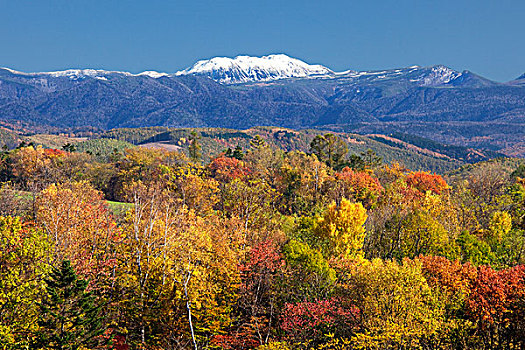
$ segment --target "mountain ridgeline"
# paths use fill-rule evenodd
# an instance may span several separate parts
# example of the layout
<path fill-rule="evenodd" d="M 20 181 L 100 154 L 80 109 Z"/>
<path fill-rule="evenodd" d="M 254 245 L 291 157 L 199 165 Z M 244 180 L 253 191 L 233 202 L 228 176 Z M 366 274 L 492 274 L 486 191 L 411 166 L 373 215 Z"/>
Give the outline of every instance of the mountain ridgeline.
<path fill-rule="evenodd" d="M 444 143 L 492 150 L 511 156 L 525 156 L 525 85 L 523 77 L 507 83 L 494 82 L 468 71 L 459 72 L 443 66 L 422 67 L 416 66 L 392 70 L 360 72 L 356 71 L 336 72 L 319 65 L 311 65 L 284 55 L 272 55 L 259 58 L 244 56 L 233 58 L 217 58 L 198 62 L 192 67 L 173 74 L 150 72 L 136 74 L 95 70 L 72 70 L 42 73 L 25 73 L 0 68 L 0 124 L 10 129 L 37 131 L 56 131 L 89 128 L 105 130 L 122 127 L 164 126 L 169 127 L 217 127 L 241 129 L 267 125 L 296 129 L 311 128 L 368 134 L 384 134 L 399 133 L 418 136 Z"/>

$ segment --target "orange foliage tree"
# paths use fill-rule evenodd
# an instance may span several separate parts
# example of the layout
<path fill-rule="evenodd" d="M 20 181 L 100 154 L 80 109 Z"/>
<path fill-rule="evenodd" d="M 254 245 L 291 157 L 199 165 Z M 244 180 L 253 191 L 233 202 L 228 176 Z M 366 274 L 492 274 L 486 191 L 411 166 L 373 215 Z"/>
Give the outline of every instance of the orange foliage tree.
<path fill-rule="evenodd" d="M 208 167 L 212 177 L 216 179 L 217 181 L 225 183 L 229 182 L 235 179 L 240 179 L 244 178 L 251 173 L 251 170 L 247 167 L 243 161 L 233 158 L 223 156 L 219 156 L 211 161 Z"/>
<path fill-rule="evenodd" d="M 373 207 L 384 190 L 379 181 L 368 172 L 364 171 L 355 171 L 347 167 L 335 174 L 335 183 L 329 184 L 331 192 L 335 192 L 335 199 L 343 198 L 349 198 L 362 203 L 367 208 Z"/>
<path fill-rule="evenodd" d="M 76 182 L 55 185 L 51 185 L 40 193 L 36 201 L 36 223 L 41 226 L 54 244 L 54 254 L 56 261 L 70 260 L 78 272 L 83 276 L 90 279 L 92 287 L 101 287 L 101 285 L 110 283 L 112 273 L 115 266 L 115 247 L 120 238 L 120 232 L 115 223 L 113 217 L 104 200 L 101 192 L 94 189 L 86 182 Z"/>
<path fill-rule="evenodd" d="M 525 342 L 525 265 L 520 265 L 515 267 L 498 271 L 488 266 L 479 266 L 477 278 L 473 281 L 471 291 L 467 303 L 467 315 L 476 325 L 482 344 L 488 344 L 490 348 L 524 348 Z"/>
<path fill-rule="evenodd" d="M 408 185 L 412 187 L 417 189 L 422 192 L 430 191 L 438 195 L 443 193 L 448 187 L 448 186 L 444 179 L 439 175 L 433 174 L 426 172 L 419 171 L 411 173 L 406 177 L 406 181 Z"/>

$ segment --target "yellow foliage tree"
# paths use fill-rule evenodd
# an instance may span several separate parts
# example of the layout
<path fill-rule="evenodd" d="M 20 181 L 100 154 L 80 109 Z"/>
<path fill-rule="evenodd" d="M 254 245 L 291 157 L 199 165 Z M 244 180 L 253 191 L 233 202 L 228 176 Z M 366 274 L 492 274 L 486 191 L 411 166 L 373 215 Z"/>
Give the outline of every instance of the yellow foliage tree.
<path fill-rule="evenodd" d="M 362 261 L 339 269 L 341 293 L 355 302 L 355 306 L 360 310 L 362 326 L 365 331 L 357 333 L 352 339 L 352 348 L 359 349 L 407 349 L 424 348 L 429 345 L 421 342 L 430 339 L 436 335 L 441 326 L 443 310 L 437 306 L 432 291 L 423 275 L 421 262 L 417 260 L 404 260 L 402 264 L 392 261 L 383 261 L 379 259 L 371 261 Z"/>
<path fill-rule="evenodd" d="M 125 189 L 133 203 L 133 209 L 129 211 L 124 229 L 125 236 L 119 274 L 119 288 L 125 296 L 121 305 L 123 311 L 127 316 L 122 326 L 129 335 L 129 341 L 144 346 L 158 346 L 171 349 L 177 342 L 183 341 L 197 348 L 200 342 L 221 331 L 228 324 L 231 305 L 236 299 L 236 293 L 240 280 L 237 264 L 241 257 L 243 244 L 242 223 L 234 219 L 221 219 L 216 216 L 199 217 L 184 205 L 168 190 L 153 183 L 145 184 L 137 180 Z"/>
<path fill-rule="evenodd" d="M 179 202 L 183 205 L 199 214 L 205 215 L 211 211 L 218 200 L 218 182 L 214 179 L 206 177 L 205 169 L 202 166 L 189 163 L 177 167 L 161 166 L 160 168 L 168 180 L 168 186 L 177 197 Z"/>
<path fill-rule="evenodd" d="M 321 198 L 321 190 L 328 177 L 328 166 L 323 162 L 319 161 L 315 155 L 308 155 L 302 152 L 295 151 L 287 154 L 280 169 L 277 179 L 277 187 L 283 195 L 283 201 L 284 209 L 290 213 L 310 212 L 314 210 Z"/>
<path fill-rule="evenodd" d="M 504 236 L 505 237 L 510 231 L 512 227 L 512 218 L 508 212 L 501 211 L 497 211 L 492 214 L 489 223 L 489 230 L 490 236 L 500 242 Z"/>
<path fill-rule="evenodd" d="M 86 169 L 86 163 L 90 161 L 90 156 L 84 153 L 69 153 L 61 150 L 51 149 L 45 149 L 40 146 L 35 147 L 30 146 L 17 149 L 10 155 L 13 175 L 16 177 L 16 181 L 25 189 L 29 190 L 36 193 L 50 184 L 55 183 L 64 182 L 80 178 Z"/>
<path fill-rule="evenodd" d="M 0 216 L 0 349 L 17 349 L 26 348 L 30 339 L 29 335 L 38 328 L 38 312 L 37 301 L 45 289 L 42 282 L 43 277 L 48 271 L 48 254 L 50 243 L 46 236 L 41 232 L 21 223 L 20 219 L 16 218 Z"/>
<path fill-rule="evenodd" d="M 324 249 L 327 256 L 343 256 L 353 259 L 358 259 L 363 257 L 363 252 L 362 250 L 365 237 L 365 230 L 364 225 L 367 218 L 366 211 L 361 203 L 352 203 L 343 197 L 339 206 L 334 202 L 329 205 L 323 216 L 319 219 L 315 230 L 316 234 L 324 240 Z"/>
<path fill-rule="evenodd" d="M 290 348 L 286 342 L 271 341 L 266 344 L 257 347 L 257 350 L 289 350 Z"/>
<path fill-rule="evenodd" d="M 276 216 L 274 208 L 279 196 L 276 190 L 261 180 L 247 180 L 235 179 L 223 187 L 221 191 L 220 205 L 222 210 L 229 215 L 237 217 L 244 222 L 245 234 L 248 235 L 250 229 L 256 229 L 260 231 L 272 225 Z M 253 243 L 258 239 L 255 237 L 247 237 L 248 242 Z M 268 237 L 262 237 L 263 239 Z"/>

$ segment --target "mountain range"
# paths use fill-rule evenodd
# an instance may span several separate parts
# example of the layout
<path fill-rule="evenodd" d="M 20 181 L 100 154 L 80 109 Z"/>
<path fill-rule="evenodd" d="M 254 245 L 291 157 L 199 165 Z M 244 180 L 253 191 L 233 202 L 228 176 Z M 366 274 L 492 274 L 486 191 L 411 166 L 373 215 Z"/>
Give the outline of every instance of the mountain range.
<path fill-rule="evenodd" d="M 525 156 L 525 74 L 513 81 L 502 83 L 492 81 L 468 71 L 460 72 L 441 65 L 426 67 L 417 66 L 377 71 L 354 71 L 335 72 L 321 65 L 312 65 L 282 54 L 259 57 L 241 56 L 233 58 L 218 57 L 198 62 L 193 66 L 173 74 L 150 71 L 135 74 L 124 72 L 87 69 L 75 69 L 55 72 L 25 73 L 6 68 L 0 68 L 0 124 L 7 128 L 31 131 L 55 131 L 94 128 L 105 130 L 120 127 L 162 126 L 177 127 L 221 127 L 244 129 L 255 126 L 268 125 L 298 129 L 307 128 L 318 128 L 367 134 L 400 132 L 424 137 L 450 144 L 489 149 L 513 156 Z"/>

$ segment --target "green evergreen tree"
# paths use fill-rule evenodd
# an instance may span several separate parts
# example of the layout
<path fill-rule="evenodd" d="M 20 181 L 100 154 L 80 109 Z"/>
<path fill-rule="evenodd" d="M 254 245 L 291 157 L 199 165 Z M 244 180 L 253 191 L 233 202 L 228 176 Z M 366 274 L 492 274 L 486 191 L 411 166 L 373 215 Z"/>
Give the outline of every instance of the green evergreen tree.
<path fill-rule="evenodd" d="M 49 278 L 45 280 L 46 284 L 46 292 L 40 304 L 39 328 L 33 348 L 38 349 L 74 350 L 81 348 L 91 348 L 100 344 L 99 336 L 104 333 L 103 318 L 100 314 L 101 306 L 95 304 L 95 299 L 91 292 L 85 292 L 89 282 L 78 278 L 70 262 L 66 260 L 61 263 L 61 268 L 53 268 Z"/>
<path fill-rule="evenodd" d="M 244 156 L 244 154 L 241 147 L 239 146 L 237 146 L 233 152 L 232 156 L 237 159 L 239 160 L 243 160 Z"/>
<path fill-rule="evenodd" d="M 66 151 L 71 153 L 76 152 L 76 147 L 75 145 L 70 143 L 67 143 L 62 146 L 62 150 Z"/>
<path fill-rule="evenodd" d="M 515 179 L 518 178 L 525 178 L 525 164 L 520 164 L 517 168 L 516 170 L 511 173 L 511 178 Z"/>
<path fill-rule="evenodd" d="M 349 157 L 348 166 L 351 168 L 355 170 L 361 171 L 365 169 L 366 165 L 364 159 L 360 156 L 356 154 L 353 154 Z"/>
<path fill-rule="evenodd" d="M 352 154 L 349 158 L 348 162 L 343 165 L 347 166 L 355 170 L 362 171 L 368 168 L 376 168 L 382 164 L 382 158 L 378 156 L 373 150 L 369 149 L 365 152 L 361 152 L 360 155 Z"/>
<path fill-rule="evenodd" d="M 265 140 L 259 135 L 257 135 L 251 140 L 250 141 L 250 146 L 254 149 L 259 149 L 267 146 L 267 144 Z"/>
<path fill-rule="evenodd" d="M 366 167 L 370 168 L 374 168 L 380 166 L 382 163 L 382 158 L 378 156 L 377 155 L 372 149 L 368 149 L 366 152 L 362 152 L 360 155 L 364 162 Z"/>
<path fill-rule="evenodd" d="M 348 153 L 348 147 L 346 143 L 342 139 L 331 133 L 328 133 L 324 135 L 319 135 L 315 137 L 312 141 L 310 145 L 312 153 L 316 155 L 318 159 L 324 162 L 329 166 L 335 169 L 339 169 L 344 165 L 345 161 L 346 154 Z"/>
<path fill-rule="evenodd" d="M 189 140 L 190 140 L 189 151 L 190 158 L 194 161 L 200 161 L 202 156 L 201 151 L 201 146 L 199 142 L 200 136 L 194 131 L 192 131 Z"/>

